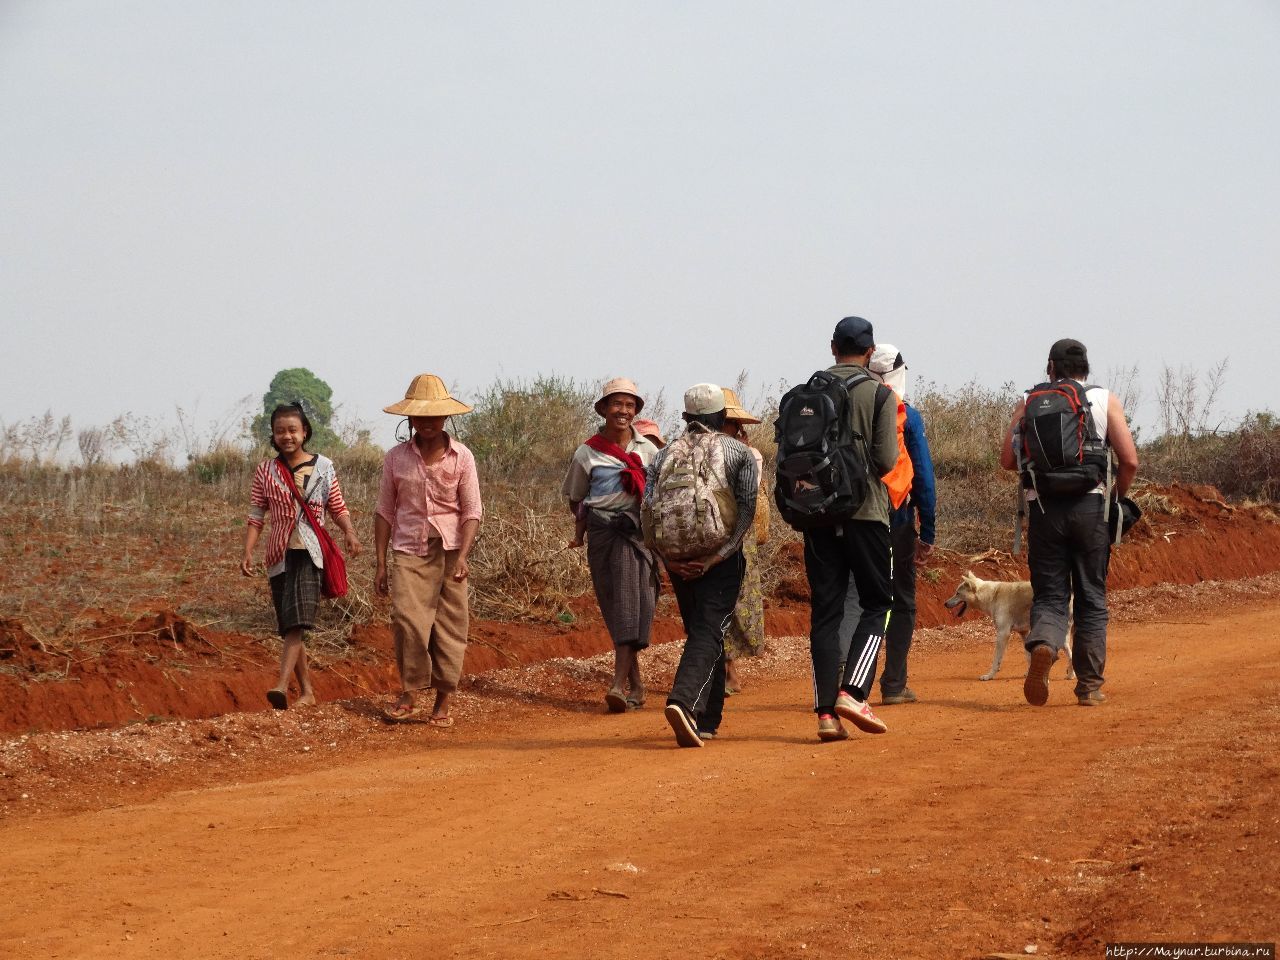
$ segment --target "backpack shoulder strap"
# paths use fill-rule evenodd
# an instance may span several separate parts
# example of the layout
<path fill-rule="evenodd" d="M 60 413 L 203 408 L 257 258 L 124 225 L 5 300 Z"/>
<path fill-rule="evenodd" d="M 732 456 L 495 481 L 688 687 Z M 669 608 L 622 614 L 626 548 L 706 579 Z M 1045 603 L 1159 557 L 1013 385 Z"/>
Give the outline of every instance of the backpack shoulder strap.
<path fill-rule="evenodd" d="M 893 393 L 892 389 L 882 383 L 877 387 L 877 393 L 874 405 L 873 420 L 878 419 L 885 404 Z"/>

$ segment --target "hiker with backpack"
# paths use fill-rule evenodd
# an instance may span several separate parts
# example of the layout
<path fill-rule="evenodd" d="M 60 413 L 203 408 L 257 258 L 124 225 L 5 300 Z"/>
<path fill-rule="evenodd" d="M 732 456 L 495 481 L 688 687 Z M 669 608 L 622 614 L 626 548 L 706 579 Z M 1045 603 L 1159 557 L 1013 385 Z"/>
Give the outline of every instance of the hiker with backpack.
<path fill-rule="evenodd" d="M 899 405 L 899 458 L 892 472 L 884 478 L 890 502 L 890 536 L 893 564 L 893 604 L 884 642 L 885 660 L 880 682 L 882 704 L 893 705 L 917 702 L 917 696 L 908 686 L 907 660 L 916 621 L 916 590 L 917 568 L 925 565 L 934 545 L 935 533 L 936 493 L 934 472 L 923 419 L 918 410 L 907 401 L 907 366 L 899 349 L 891 344 L 878 344 L 869 362 L 869 371 L 895 392 Z"/>
<path fill-rule="evenodd" d="M 865 733 L 884 733 L 887 728 L 866 703 L 875 675 L 877 657 L 888 623 L 893 600 L 888 495 L 882 478 L 893 469 L 898 460 L 897 411 L 892 391 L 870 375 L 866 367 L 875 349 L 873 326 L 861 317 L 845 317 L 836 325 L 830 346 L 836 364 L 789 391 L 781 400 L 775 430 L 778 447 L 774 498 L 784 520 L 804 534 L 806 573 L 811 593 L 811 651 L 818 736 L 823 742 L 849 738 L 839 719 L 844 717 Z M 840 638 L 847 591 L 852 577 L 862 609 L 843 658 Z"/>
<path fill-rule="evenodd" d="M 686 432 L 661 450 L 648 468 L 641 515 L 645 541 L 663 561 L 671 580 L 687 637 L 664 713 L 680 747 L 701 747 L 718 732 L 707 722 L 719 723 L 725 694 L 725 639 L 741 589 L 745 566 L 741 545 L 753 526 L 760 473 L 748 446 L 721 432 L 726 418 L 724 390 L 714 384 L 702 383 L 689 387 L 684 396 Z"/>
<path fill-rule="evenodd" d="M 1001 466 L 1020 472 L 1021 487 L 1028 502 L 1028 561 L 1033 592 L 1030 629 L 1024 641 L 1031 660 L 1024 683 L 1024 696 L 1029 704 L 1043 707 L 1049 696 L 1048 674 L 1065 644 L 1069 617 L 1074 619 L 1072 662 L 1076 676 L 1075 692 L 1079 706 L 1094 706 L 1106 700 L 1102 691 L 1108 617 L 1106 594 L 1112 525 L 1120 519 L 1119 499 L 1125 495 L 1138 470 L 1137 451 L 1119 399 L 1105 389 L 1085 382 L 1090 370 L 1085 346 L 1075 339 L 1061 339 L 1050 348 L 1046 371 L 1047 381 L 1032 388 L 1016 406 L 1001 449 Z"/>
<path fill-rule="evenodd" d="M 585 520 L 587 557 L 593 588 L 615 651 L 614 678 L 604 697 L 607 711 L 615 714 L 642 707 L 646 692 L 640 675 L 639 652 L 648 647 L 660 581 L 655 559 L 643 541 L 640 530 L 640 506 L 646 483 L 645 471 L 659 449 L 636 429 L 636 417 L 645 403 L 633 381 L 617 377 L 607 382 L 593 408 L 605 421 L 573 454 L 562 489 L 578 522 Z"/>

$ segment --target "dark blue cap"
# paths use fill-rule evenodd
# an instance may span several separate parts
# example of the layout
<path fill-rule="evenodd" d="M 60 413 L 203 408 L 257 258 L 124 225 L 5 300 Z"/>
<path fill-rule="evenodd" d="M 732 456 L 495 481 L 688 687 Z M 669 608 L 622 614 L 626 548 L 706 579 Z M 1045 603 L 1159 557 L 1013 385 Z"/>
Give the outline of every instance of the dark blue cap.
<path fill-rule="evenodd" d="M 852 341 L 857 349 L 864 350 L 872 348 L 875 344 L 872 324 L 863 318 L 855 316 L 849 316 L 840 320 L 836 326 L 833 336 L 838 345 L 844 341 Z"/>

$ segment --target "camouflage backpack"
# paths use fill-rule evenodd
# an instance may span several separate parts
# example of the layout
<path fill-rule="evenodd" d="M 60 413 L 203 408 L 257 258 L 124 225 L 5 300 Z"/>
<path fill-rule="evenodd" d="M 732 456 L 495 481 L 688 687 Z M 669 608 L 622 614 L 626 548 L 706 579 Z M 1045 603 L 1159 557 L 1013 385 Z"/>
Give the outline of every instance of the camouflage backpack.
<path fill-rule="evenodd" d="M 646 544 L 667 560 L 692 559 L 714 553 L 730 539 L 737 523 L 737 504 L 728 478 L 721 435 L 694 427 L 669 445 L 660 467 L 655 486 L 642 508 L 642 528 Z"/>

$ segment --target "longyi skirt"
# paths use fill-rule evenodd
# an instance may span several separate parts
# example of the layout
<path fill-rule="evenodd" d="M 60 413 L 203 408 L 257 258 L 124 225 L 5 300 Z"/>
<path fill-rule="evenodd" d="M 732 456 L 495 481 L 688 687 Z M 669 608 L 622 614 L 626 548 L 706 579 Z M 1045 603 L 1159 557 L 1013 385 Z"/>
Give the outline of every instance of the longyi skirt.
<path fill-rule="evenodd" d="M 320 596 L 320 572 L 305 549 L 291 549 L 285 552 L 286 571 L 270 578 L 272 597 L 277 618 L 279 634 L 283 637 L 287 632 L 297 629 L 309 630 L 314 628 Z"/>

